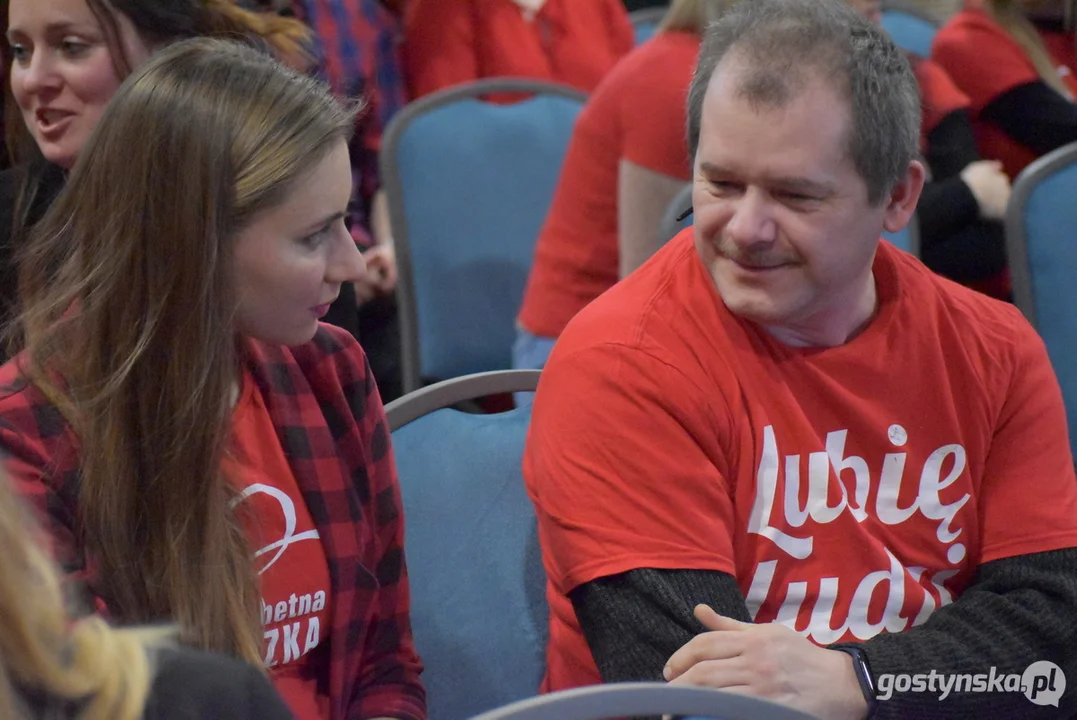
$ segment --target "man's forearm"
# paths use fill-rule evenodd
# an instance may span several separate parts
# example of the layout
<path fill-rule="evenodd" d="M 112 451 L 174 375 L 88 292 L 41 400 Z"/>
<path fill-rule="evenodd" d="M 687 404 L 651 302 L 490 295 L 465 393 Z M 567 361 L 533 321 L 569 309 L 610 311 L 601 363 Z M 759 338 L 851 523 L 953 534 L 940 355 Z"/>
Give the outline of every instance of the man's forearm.
<path fill-rule="evenodd" d="M 1071 717 L 1077 710 L 1077 560 L 1077 548 L 1016 557 L 984 564 L 972 585 L 954 603 L 936 611 L 924 624 L 901 633 L 881 634 L 859 645 L 866 652 L 877 687 L 884 675 L 892 677 L 936 674 L 935 692 L 900 692 L 891 687 L 892 697 L 879 701 L 874 718 L 976 718 Z M 1033 662 L 1048 661 L 1058 665 L 1070 682 L 1057 708 L 1037 706 L 1021 692 L 998 692 L 999 680 L 985 692 L 955 692 L 953 684 L 945 700 L 938 676 L 978 675 L 991 676 L 1022 674 Z"/>

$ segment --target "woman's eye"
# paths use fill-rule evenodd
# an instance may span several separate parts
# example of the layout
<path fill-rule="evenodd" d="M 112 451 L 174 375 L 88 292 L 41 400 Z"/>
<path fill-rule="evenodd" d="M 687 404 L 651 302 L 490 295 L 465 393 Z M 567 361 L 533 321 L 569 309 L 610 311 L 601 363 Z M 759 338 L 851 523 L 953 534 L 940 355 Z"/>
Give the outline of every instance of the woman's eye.
<path fill-rule="evenodd" d="M 66 55 L 73 57 L 77 57 L 86 53 L 90 47 L 88 43 L 76 40 L 64 40 L 61 47 Z"/>
<path fill-rule="evenodd" d="M 24 45 L 12 43 L 10 48 L 13 59 L 21 64 L 25 64 L 29 60 L 30 54 L 29 50 Z"/>

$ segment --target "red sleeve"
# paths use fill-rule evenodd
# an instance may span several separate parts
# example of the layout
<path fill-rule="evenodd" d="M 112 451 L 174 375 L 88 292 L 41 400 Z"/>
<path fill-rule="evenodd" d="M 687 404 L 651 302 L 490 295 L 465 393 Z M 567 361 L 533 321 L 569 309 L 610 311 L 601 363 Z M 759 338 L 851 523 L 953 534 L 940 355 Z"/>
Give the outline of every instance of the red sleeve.
<path fill-rule="evenodd" d="M 1049 361 L 1043 342 L 1030 326 L 1019 316 L 1015 318 L 1019 330 L 1013 345 L 1014 363 L 1009 391 L 1002 407 L 985 467 L 980 497 L 983 532 L 983 562 L 1025 554 L 1073 546 L 1074 524 L 1077 513 L 1077 481 L 1068 440 L 1067 421 L 1060 388 Z"/>
<path fill-rule="evenodd" d="M 953 82 L 943 69 L 936 63 L 929 59 L 916 59 L 913 63 L 913 68 L 919 87 L 923 112 L 922 131 L 925 136 L 931 133 L 945 117 L 956 111 L 969 107 L 969 99 Z"/>
<path fill-rule="evenodd" d="M 622 88 L 622 106 L 623 140 L 622 157 L 638 166 L 675 178 L 689 179 L 691 175 L 685 129 L 687 95 L 693 69 L 687 62 L 682 67 L 668 61 L 662 69 L 649 68 L 627 79 L 628 86 Z M 663 59 L 670 60 L 672 56 L 666 55 Z"/>
<path fill-rule="evenodd" d="M 407 6 L 405 25 L 405 37 L 402 59 L 410 97 L 414 99 L 441 89 L 477 79 L 479 75 L 472 18 L 474 12 L 470 0 L 410 0 Z"/>
<path fill-rule="evenodd" d="M 994 100 L 1013 88 L 1040 80 L 1039 74 L 1018 43 L 1000 27 L 983 13 L 967 11 L 938 32 L 932 48 L 932 57 L 949 75 L 958 88 L 968 96 L 973 113 L 978 113 Z"/>
<path fill-rule="evenodd" d="M 536 510 L 546 568 L 553 586 L 563 593 L 597 578 L 640 568 L 715 570 L 736 574 L 732 534 L 735 525 L 732 492 L 718 468 L 726 464 L 703 449 L 719 424 L 713 412 L 716 398 L 708 397 L 706 407 L 691 383 L 673 366 L 638 350 L 613 343 L 553 356 L 540 381 L 524 456 L 524 476 Z"/>
<path fill-rule="evenodd" d="M 368 363 L 359 346 L 353 343 L 351 355 L 358 366 L 364 368 L 365 381 L 355 387 L 366 396 L 350 399 L 352 407 L 365 407 L 362 416 L 357 418 L 361 436 L 366 440 L 369 450 L 366 471 L 370 489 L 369 516 L 376 526 L 378 556 L 375 570 L 378 586 L 367 646 L 363 650 L 357 686 L 359 691 L 349 710 L 348 718 L 425 718 L 425 694 L 419 679 L 422 664 L 414 648 L 409 617 L 410 591 L 404 560 L 404 516 L 401 496 L 388 427 L 383 405 Z"/>

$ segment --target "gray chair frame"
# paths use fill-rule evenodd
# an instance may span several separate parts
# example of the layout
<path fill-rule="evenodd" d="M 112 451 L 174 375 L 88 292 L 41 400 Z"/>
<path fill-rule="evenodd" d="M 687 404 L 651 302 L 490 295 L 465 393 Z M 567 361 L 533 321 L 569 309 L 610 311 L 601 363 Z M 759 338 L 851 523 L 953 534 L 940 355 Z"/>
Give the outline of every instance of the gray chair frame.
<path fill-rule="evenodd" d="M 659 226 L 659 243 L 663 245 L 673 238 L 678 231 L 679 223 L 677 219 L 685 210 L 690 208 L 692 201 L 692 184 L 688 183 L 676 194 L 667 207 Z"/>
<path fill-rule="evenodd" d="M 379 157 L 380 174 L 385 191 L 398 268 L 398 281 L 396 295 L 400 320 L 402 380 L 405 394 L 422 387 L 419 331 L 411 250 L 403 199 L 404 195 L 403 183 L 395 158 L 402 136 L 416 119 L 433 110 L 462 100 L 479 99 L 487 95 L 503 93 L 522 93 L 534 95 L 553 95 L 586 103 L 587 95 L 577 89 L 564 85 L 521 78 L 492 78 L 467 83 L 440 91 L 408 104 L 395 115 L 386 128 Z"/>
<path fill-rule="evenodd" d="M 748 696 L 700 687 L 674 686 L 663 683 L 640 682 L 636 683 L 617 683 L 579 688 L 545 695 L 521 701 L 475 716 L 472 720 L 603 720 L 614 718 L 659 715 L 688 715 L 725 720 L 811 720 L 812 716 L 793 709 Z"/>
<path fill-rule="evenodd" d="M 535 391 L 542 371 L 526 369 L 484 372 L 453 378 L 427 386 L 396 399 L 388 404 L 385 409 L 391 432 L 436 410 L 456 405 L 460 403 L 496 394 Z"/>
<path fill-rule="evenodd" d="M 1015 180 L 1005 219 L 1005 232 L 1008 263 L 1011 275 L 1014 302 L 1031 324 L 1036 325 L 1036 318 L 1031 271 L 1029 264 L 1027 238 L 1024 217 L 1028 202 L 1032 194 L 1044 180 L 1077 161 L 1077 142 L 1057 149 L 1039 158 L 1024 169 Z"/>

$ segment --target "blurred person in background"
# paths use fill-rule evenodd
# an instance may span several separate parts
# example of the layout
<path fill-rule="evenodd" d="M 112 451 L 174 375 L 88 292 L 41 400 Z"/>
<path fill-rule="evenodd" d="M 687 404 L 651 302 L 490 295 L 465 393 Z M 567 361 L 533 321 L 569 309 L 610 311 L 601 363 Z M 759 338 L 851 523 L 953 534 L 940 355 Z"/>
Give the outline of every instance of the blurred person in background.
<path fill-rule="evenodd" d="M 634 47 L 634 33 L 621 0 L 408 0 L 405 13 L 404 65 L 410 95 L 414 99 L 464 82 L 496 77 L 517 77 L 566 84 L 585 92 L 592 91 L 616 62 Z"/>
<path fill-rule="evenodd" d="M 1034 159 L 1077 140 L 1077 76 L 1077 56 L 1073 26 L 1074 16 L 1072 0 L 966 0 L 962 9 L 937 32 L 931 55 L 970 100 L 969 111 L 981 157 L 999 161 L 1012 181 Z"/>
<path fill-rule="evenodd" d="M 319 75 L 328 82 L 333 92 L 341 98 L 364 98 L 365 104 L 349 147 L 353 171 L 353 195 L 348 218 L 349 229 L 364 254 L 368 272 L 356 282 L 345 285 L 325 321 L 349 330 L 360 340 L 369 359 L 384 403 L 402 394 L 402 378 L 399 322 L 394 292 L 399 274 L 378 161 L 382 136 L 391 118 L 406 104 L 406 92 L 399 53 L 401 39 L 400 17 L 404 3 L 375 0 L 292 0 L 295 15 L 313 29 Z"/>
<path fill-rule="evenodd" d="M 1009 300 L 1011 296 L 1003 222 L 1011 191 L 1010 181 L 998 160 L 983 160 L 978 150 L 969 114 L 970 100 L 954 83 L 943 68 L 933 60 L 905 52 L 919 87 L 922 112 L 920 151 L 930 174 L 918 203 L 916 220 L 920 241 L 920 257 L 928 267 L 942 275 L 999 299 Z M 866 18 L 878 25 L 881 20 L 881 0 L 849 0 L 849 4 Z"/>
<path fill-rule="evenodd" d="M 595 298 L 648 259 L 666 240 L 659 237 L 659 226 L 670 202 L 690 179 L 690 163 L 685 135 L 685 103 L 704 28 L 737 0 L 674 0 L 655 36 L 625 57 L 594 92 L 578 119 L 550 210 L 536 244 L 535 256 L 518 320 L 518 333 L 514 351 L 514 368 L 541 368 L 559 334 L 572 317 Z"/>

